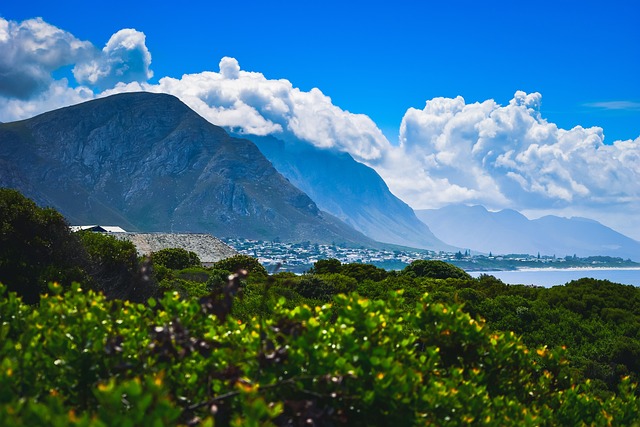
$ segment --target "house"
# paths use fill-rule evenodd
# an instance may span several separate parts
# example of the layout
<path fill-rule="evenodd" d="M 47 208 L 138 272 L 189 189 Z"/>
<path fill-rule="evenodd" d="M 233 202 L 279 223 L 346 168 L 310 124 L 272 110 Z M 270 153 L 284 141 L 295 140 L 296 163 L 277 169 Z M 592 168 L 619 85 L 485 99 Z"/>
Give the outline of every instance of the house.
<path fill-rule="evenodd" d="M 79 226 L 70 226 L 71 232 L 83 231 L 87 231 L 107 233 L 126 233 L 126 231 L 120 227 L 116 226 L 111 226 L 89 225 L 83 225 Z"/>

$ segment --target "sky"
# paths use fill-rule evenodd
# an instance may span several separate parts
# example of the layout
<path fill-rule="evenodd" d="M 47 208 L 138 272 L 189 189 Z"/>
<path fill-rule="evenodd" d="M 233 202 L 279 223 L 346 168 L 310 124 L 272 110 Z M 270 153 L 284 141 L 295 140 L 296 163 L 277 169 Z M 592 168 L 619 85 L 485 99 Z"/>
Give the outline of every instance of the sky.
<path fill-rule="evenodd" d="M 141 90 L 172 93 L 210 121 L 247 133 L 270 134 L 348 152 L 356 159 L 376 169 L 396 195 L 416 209 L 440 207 L 450 203 L 482 204 L 491 209 L 516 208 L 532 218 L 547 214 L 592 217 L 640 241 L 640 125 L 640 6 L 634 1 L 465 1 L 431 2 L 295 1 L 189 2 L 180 7 L 174 3 L 115 1 L 88 8 L 85 1 L 0 3 L 0 122 L 22 119 L 55 108 L 122 91 Z"/>

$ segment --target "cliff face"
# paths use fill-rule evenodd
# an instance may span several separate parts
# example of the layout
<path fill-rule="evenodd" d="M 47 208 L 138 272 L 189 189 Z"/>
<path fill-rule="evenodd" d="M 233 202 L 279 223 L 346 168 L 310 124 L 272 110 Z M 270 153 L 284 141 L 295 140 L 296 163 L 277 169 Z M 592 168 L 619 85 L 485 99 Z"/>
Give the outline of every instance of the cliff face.
<path fill-rule="evenodd" d="M 372 241 L 319 209 L 311 199 L 281 176 L 250 141 L 231 137 L 221 128 L 207 122 L 173 96 L 161 94 L 130 93 L 117 95 L 50 112 L 24 121 L 0 124 L 0 185 L 18 189 L 41 204 L 53 206 L 75 224 L 101 223 L 119 225 L 131 231 L 202 232 L 221 236 L 298 241 L 337 242 L 368 245 Z"/>

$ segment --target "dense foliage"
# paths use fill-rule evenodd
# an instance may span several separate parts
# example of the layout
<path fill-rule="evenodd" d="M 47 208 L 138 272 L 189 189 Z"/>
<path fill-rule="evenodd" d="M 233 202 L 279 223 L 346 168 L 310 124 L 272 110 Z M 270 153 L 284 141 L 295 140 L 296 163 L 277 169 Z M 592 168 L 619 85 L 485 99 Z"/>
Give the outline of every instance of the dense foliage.
<path fill-rule="evenodd" d="M 28 306 L 1 287 L 0 312 L 2 322 L 0 346 L 0 425 L 169 425 L 178 423 L 212 425 L 301 425 L 340 425 L 421 424 L 444 425 L 476 424 L 491 425 L 630 425 L 636 419 L 640 405 L 628 380 L 624 380 L 616 397 L 596 398 L 589 383 L 574 384 L 563 351 L 543 347 L 530 351 L 514 333 L 496 333 L 460 310 L 458 305 L 442 305 L 423 295 L 410 311 L 399 293 L 390 293 L 385 301 L 364 299 L 355 294 L 336 296 L 333 303 L 319 306 L 301 305 L 289 310 L 281 297 L 271 309 L 271 314 L 241 321 L 231 314 L 231 304 L 242 285 L 237 275 L 223 288 L 200 300 L 181 298 L 173 292 L 158 301 L 151 299 L 147 305 L 111 300 L 76 287 L 64 292 L 58 284 L 51 287 L 52 295 L 43 297 L 38 306 Z"/>
<path fill-rule="evenodd" d="M 48 282 L 56 281 L 68 289 L 74 281 L 83 283 L 114 298 L 124 298 L 137 301 L 144 301 L 157 291 L 147 280 L 148 269 L 144 262 L 138 259 L 134 245 L 104 234 L 87 232 L 72 233 L 65 219 L 55 209 L 38 207 L 34 202 L 14 190 L 0 188 L 0 281 L 8 286 L 9 290 L 14 291 L 28 303 L 36 303 L 41 293 L 46 291 Z"/>
<path fill-rule="evenodd" d="M 437 261 L 416 261 L 401 271 L 387 271 L 368 265 L 321 259 L 303 276 L 286 273 L 269 274 L 255 259 L 241 254 L 205 268 L 197 265 L 187 251 L 169 250 L 148 260 L 137 258 L 133 245 L 98 233 L 69 234 L 65 221 L 53 210 L 41 209 L 13 191 L 0 192 L 1 224 L 0 284 L 0 425 L 104 426 L 109 425 L 435 425 L 634 425 L 640 412 L 636 383 L 640 376 L 640 289 L 587 278 L 550 289 L 507 285 L 489 275 L 474 279 L 457 267 Z"/>
<path fill-rule="evenodd" d="M 196 253 L 180 248 L 166 248 L 153 253 L 152 261 L 156 266 L 161 265 L 169 269 L 175 269 L 180 270 L 192 267 L 198 267 L 201 265 L 201 261 Z"/>
<path fill-rule="evenodd" d="M 18 192 L 14 190 L 0 188 L 0 282 L 6 283 L 10 290 L 19 292 L 26 302 L 33 303 L 37 301 L 41 292 L 46 289 L 48 281 L 56 280 L 69 286 L 73 280 L 80 281 L 86 278 L 81 266 L 85 258 L 81 245 L 69 230 L 67 223 L 57 211 L 49 208 L 41 208 Z"/>

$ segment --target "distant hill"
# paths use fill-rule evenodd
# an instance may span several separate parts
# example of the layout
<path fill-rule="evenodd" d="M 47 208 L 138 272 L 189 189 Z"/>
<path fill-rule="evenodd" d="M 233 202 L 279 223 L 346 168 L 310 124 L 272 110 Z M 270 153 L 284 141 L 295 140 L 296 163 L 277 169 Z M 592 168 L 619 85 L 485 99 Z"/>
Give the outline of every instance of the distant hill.
<path fill-rule="evenodd" d="M 322 210 L 329 212 L 372 239 L 382 242 L 424 249 L 453 251 L 457 249 L 439 240 L 424 223 L 419 220 L 411 208 L 391 193 L 383 180 L 373 169 L 356 161 L 347 153 L 317 148 L 308 143 L 298 140 L 284 142 L 272 136 L 261 137 L 249 135 L 245 137 L 255 143 L 262 152 L 286 178 L 312 198 Z"/>
<path fill-rule="evenodd" d="M 374 245 L 373 241 L 320 209 L 308 196 L 288 182 L 250 141 L 231 137 L 222 128 L 212 125 L 174 97 L 166 94 L 125 93 L 49 112 L 24 121 L 0 124 L 0 186 L 18 189 L 40 204 L 55 207 L 73 224 L 115 224 L 132 231 L 153 232 L 187 232 L 208 233 L 222 237 L 239 237 L 268 240 L 330 242 L 358 245 Z"/>
<path fill-rule="evenodd" d="M 514 210 L 504 210 L 497 212 L 490 212 L 482 206 L 451 205 L 437 210 L 422 210 L 416 211 L 417 216 L 430 226 L 436 236 L 453 245 L 481 252 L 497 254 L 520 253 L 563 256 L 576 255 L 581 257 L 601 255 L 618 257 L 640 261 L 640 243 L 617 232 L 595 221 L 579 217 L 565 218 L 554 216 L 546 216 L 532 221 Z"/>

